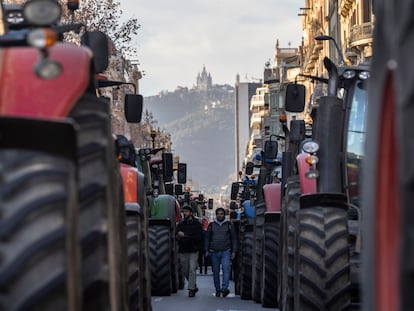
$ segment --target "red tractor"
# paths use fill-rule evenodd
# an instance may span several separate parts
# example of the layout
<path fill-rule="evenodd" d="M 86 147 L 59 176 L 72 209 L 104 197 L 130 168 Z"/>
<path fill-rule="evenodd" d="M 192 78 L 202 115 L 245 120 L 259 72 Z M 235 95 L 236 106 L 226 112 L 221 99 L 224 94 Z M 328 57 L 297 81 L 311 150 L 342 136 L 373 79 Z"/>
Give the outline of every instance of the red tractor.
<path fill-rule="evenodd" d="M 324 63 L 329 78 L 311 77 L 327 85 L 327 96 L 322 96 L 312 108 L 312 138 L 305 138 L 305 122 L 291 127 L 286 136 L 288 148 L 284 155 L 283 180 L 279 261 L 279 306 L 281 310 L 339 310 L 359 307 L 361 219 L 360 214 L 360 197 L 357 190 L 360 179 L 361 163 L 364 156 L 365 124 L 367 98 L 366 91 L 369 78 L 368 66 L 338 67 L 325 57 Z M 288 87 L 286 97 L 286 111 L 299 112 L 304 108 L 304 88 L 296 83 Z"/>
<path fill-rule="evenodd" d="M 1 3 L 0 69 L 1 90 L 0 109 L 0 253 L 2 259 L 0 263 L 0 309 L 26 310 L 31 309 L 54 310 L 118 310 L 127 309 L 126 240 L 122 233 L 125 229 L 123 191 L 111 128 L 110 102 L 99 95 L 95 74 L 105 71 L 108 61 L 108 44 L 104 33 L 84 31 L 80 46 L 59 41 L 65 32 L 84 30 L 85 26 L 75 23 L 64 25 L 58 23 L 62 9 L 57 1 L 28 0 L 18 11 Z M 127 119 L 139 121 L 140 117 L 133 114 L 142 109 L 142 96 L 132 95 L 126 98 Z M 68 1 L 68 8 L 72 13 L 78 8 L 78 1 Z"/>
<path fill-rule="evenodd" d="M 414 29 L 413 2 L 406 0 L 384 1 L 374 1 L 375 24 L 371 68 L 372 76 L 369 91 L 367 129 L 366 158 L 370 160 L 364 162 L 364 178 L 362 190 L 364 207 L 363 214 L 364 229 L 363 233 L 363 276 L 364 310 L 414 310 L 414 298 L 412 292 L 414 285 L 413 251 L 414 247 L 413 233 L 414 223 L 414 212 L 413 205 L 414 191 L 412 161 L 411 156 L 414 144 L 412 134 L 414 91 L 413 84 L 412 53 L 414 46 Z"/>

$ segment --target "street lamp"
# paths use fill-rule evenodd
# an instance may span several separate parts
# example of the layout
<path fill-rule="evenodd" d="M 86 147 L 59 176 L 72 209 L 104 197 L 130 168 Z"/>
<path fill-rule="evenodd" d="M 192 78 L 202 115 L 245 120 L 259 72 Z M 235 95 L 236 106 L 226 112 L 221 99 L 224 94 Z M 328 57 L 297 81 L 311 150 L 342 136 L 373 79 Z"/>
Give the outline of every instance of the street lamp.
<path fill-rule="evenodd" d="M 341 61 L 340 65 L 345 65 L 345 61 L 342 52 L 339 47 L 336 41 L 333 37 L 326 35 L 318 35 L 320 36 L 316 36 L 314 39 L 319 41 L 332 40 L 335 46 Z"/>
<path fill-rule="evenodd" d="M 157 136 L 157 132 L 155 130 L 151 130 L 150 137 L 151 135 L 152 141 L 152 148 L 155 149 L 155 137 Z"/>

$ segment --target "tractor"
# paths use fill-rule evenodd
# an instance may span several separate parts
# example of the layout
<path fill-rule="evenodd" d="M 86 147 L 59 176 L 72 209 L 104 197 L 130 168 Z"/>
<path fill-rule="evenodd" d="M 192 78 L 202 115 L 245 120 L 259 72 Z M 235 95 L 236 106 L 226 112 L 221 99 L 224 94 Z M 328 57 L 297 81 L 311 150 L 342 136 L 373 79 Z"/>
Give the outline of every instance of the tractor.
<path fill-rule="evenodd" d="M 362 188 L 363 244 L 362 252 L 363 276 L 363 310 L 414 310 L 414 298 L 412 294 L 414 269 L 412 252 L 414 248 L 412 234 L 414 226 L 412 168 L 411 152 L 413 145 L 411 126 L 413 115 L 412 107 L 414 102 L 413 77 L 411 68 L 413 47 L 414 19 L 412 14 L 413 2 L 405 0 L 372 2 L 375 16 L 375 24 L 373 42 L 373 55 L 370 68 L 372 75 L 368 92 L 368 116 L 367 121 L 366 158 L 370 160 L 364 162 L 364 175 Z"/>
<path fill-rule="evenodd" d="M 173 158 L 171 153 L 164 152 L 164 148 L 137 148 L 138 167 L 145 177 L 144 185 L 145 185 L 146 206 L 149 220 L 148 227 L 149 259 L 151 275 L 151 292 L 153 296 L 168 296 L 176 292 L 183 287 L 183 280 L 180 280 L 181 273 L 179 268 L 177 243 L 175 238 L 176 232 L 176 225 L 181 220 L 180 205 L 174 196 L 166 193 L 166 185 L 173 181 Z M 161 152 L 161 157 L 155 156 Z"/>
<path fill-rule="evenodd" d="M 232 183 L 231 200 L 240 199 L 243 207 L 239 223 L 239 240 L 240 244 L 238 286 L 236 290 L 240 295 L 242 299 L 252 299 L 266 307 L 276 307 L 278 302 L 274 299 L 277 286 L 277 266 L 272 264 L 277 254 L 278 246 L 278 224 L 280 217 L 280 210 L 271 202 L 275 190 L 280 194 L 280 182 L 275 182 L 280 172 L 281 164 L 278 152 L 278 144 L 276 135 L 271 135 L 270 139 L 264 143 L 263 151 L 255 156 L 255 162 L 246 163 L 245 175 L 242 182 Z M 260 173 L 256 180 L 255 172 Z"/>
<path fill-rule="evenodd" d="M 63 25 L 59 23 L 62 9 L 58 1 L 29 0 L 20 8 L 11 8 L 1 2 L 0 57 L 1 66 L 0 133 L 0 194 L 1 232 L 0 251 L 2 259 L 0 265 L 1 290 L 0 309 L 19 310 L 37 309 L 48 310 L 128 310 L 127 277 L 126 268 L 127 260 L 122 183 L 111 128 L 110 102 L 100 96 L 95 75 L 104 71 L 108 63 L 108 43 L 106 35 L 99 32 L 88 32 L 84 25 L 75 23 Z M 129 119 L 138 123 L 140 118 L 135 113 L 142 109 L 142 97 L 132 94 L 125 99 L 125 110 Z M 59 41 L 68 31 L 83 32 L 80 46 Z M 79 5 L 79 1 L 67 1 L 67 6 L 72 15 Z"/>
<path fill-rule="evenodd" d="M 367 97 L 366 92 L 369 77 L 368 64 L 351 67 L 337 67 L 329 58 L 325 58 L 324 63 L 329 78 L 311 77 L 328 85 L 328 94 L 319 98 L 318 102 L 312 106 L 312 138 L 305 138 L 305 122 L 296 122 L 286 134 L 287 150 L 283 155 L 283 181 L 280 231 L 279 266 L 279 309 L 284 310 L 337 310 L 359 308 L 360 264 L 361 227 L 359 185 L 361 164 L 365 139 L 365 124 Z M 294 83 L 288 86 L 286 96 L 286 111 L 299 112 L 304 108 L 304 86 Z"/>

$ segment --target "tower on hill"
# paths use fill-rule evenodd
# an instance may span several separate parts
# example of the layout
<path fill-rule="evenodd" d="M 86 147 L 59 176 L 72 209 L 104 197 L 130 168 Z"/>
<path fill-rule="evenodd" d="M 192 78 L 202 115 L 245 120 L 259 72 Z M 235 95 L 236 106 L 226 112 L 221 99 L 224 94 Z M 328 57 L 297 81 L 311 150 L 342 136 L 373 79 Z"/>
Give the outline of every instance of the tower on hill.
<path fill-rule="evenodd" d="M 207 90 L 211 88 L 212 86 L 212 79 L 210 73 L 207 73 L 205 66 L 204 64 L 203 66 L 203 71 L 197 75 L 197 81 L 196 88 L 199 90 Z"/>

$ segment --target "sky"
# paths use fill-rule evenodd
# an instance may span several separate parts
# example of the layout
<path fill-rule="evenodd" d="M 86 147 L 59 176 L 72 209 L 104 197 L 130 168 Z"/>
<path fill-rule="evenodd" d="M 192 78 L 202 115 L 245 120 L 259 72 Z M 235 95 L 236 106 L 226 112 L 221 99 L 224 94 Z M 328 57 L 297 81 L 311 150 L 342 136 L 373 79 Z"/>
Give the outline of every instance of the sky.
<path fill-rule="evenodd" d="M 144 96 L 156 95 L 161 91 L 173 91 L 177 86 L 190 87 L 195 86 L 197 74 L 205 67 L 212 77 L 213 84 L 227 84 L 234 85 L 238 73 L 242 82 L 247 81 L 257 82 L 257 78 L 262 80 L 265 63 L 270 60 L 273 65 L 274 51 L 277 38 L 281 47 L 298 47 L 301 41 L 301 18 L 297 15 L 305 4 L 305 0 L 176 0 L 119 0 L 125 17 L 136 17 L 141 26 L 132 44 L 138 49 L 137 58 L 140 70 L 145 74 L 139 84 L 139 92 Z"/>

